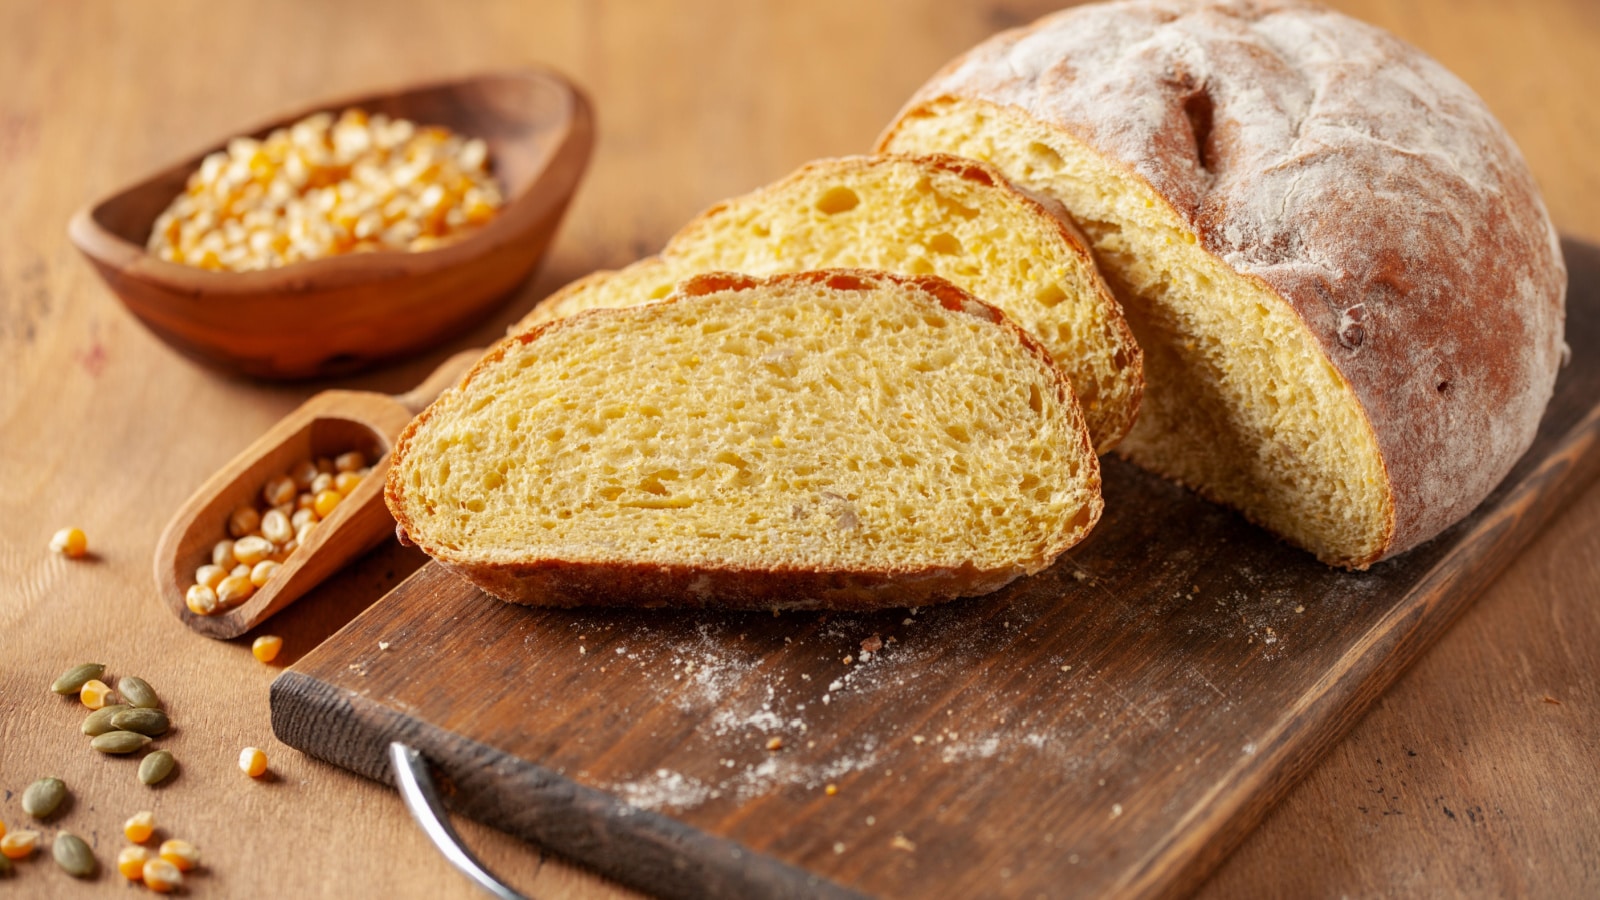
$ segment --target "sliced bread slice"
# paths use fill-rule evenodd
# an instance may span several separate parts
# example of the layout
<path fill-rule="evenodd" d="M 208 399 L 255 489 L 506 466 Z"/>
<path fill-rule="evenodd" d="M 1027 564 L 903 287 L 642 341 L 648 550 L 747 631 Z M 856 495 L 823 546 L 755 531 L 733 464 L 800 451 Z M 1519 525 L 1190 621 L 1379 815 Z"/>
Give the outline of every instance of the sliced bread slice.
<path fill-rule="evenodd" d="M 397 443 L 385 495 L 403 536 L 496 597 L 525 604 L 865 609 L 916 605 L 989 592 L 1048 565 L 1091 530 L 1102 510 L 1098 461 L 1067 381 L 1040 345 L 998 311 L 942 280 L 854 269 L 756 277 L 723 273 L 693 277 L 660 303 L 593 311 L 549 322 L 500 343 L 465 379 L 416 418 Z"/>
<path fill-rule="evenodd" d="M 935 274 L 998 307 L 1041 341 L 1069 377 L 1099 453 L 1109 450 L 1131 429 L 1137 413 L 1143 386 L 1141 353 L 1081 236 L 1059 204 L 1021 193 L 988 164 L 941 154 L 922 156 L 893 155 L 819 160 L 771 185 L 714 206 L 684 227 L 661 253 L 621 270 L 596 273 L 555 293 L 512 329 L 513 333 L 587 308 L 628 305 L 663 298 L 677 282 L 702 271 L 735 271 L 757 275 L 840 267 L 860 267 L 914 275 Z"/>

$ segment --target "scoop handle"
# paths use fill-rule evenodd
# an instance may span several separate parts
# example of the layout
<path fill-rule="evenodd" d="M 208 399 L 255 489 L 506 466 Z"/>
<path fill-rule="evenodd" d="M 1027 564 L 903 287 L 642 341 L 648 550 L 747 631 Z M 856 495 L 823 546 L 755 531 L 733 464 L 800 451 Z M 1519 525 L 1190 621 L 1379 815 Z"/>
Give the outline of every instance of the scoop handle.
<path fill-rule="evenodd" d="M 414 415 L 418 414 L 435 400 L 447 389 L 455 385 L 484 354 L 484 348 L 472 348 L 458 352 L 445 360 L 422 382 L 410 391 L 395 396 L 395 400 L 410 411 Z"/>

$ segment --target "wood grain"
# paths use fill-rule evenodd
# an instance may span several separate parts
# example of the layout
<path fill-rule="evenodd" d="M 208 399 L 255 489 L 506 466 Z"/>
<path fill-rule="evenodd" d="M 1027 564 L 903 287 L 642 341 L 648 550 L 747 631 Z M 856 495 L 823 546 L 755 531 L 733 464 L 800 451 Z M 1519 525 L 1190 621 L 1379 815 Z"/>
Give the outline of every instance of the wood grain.
<path fill-rule="evenodd" d="M 599 266 L 616 266 L 653 251 L 697 210 L 785 174 L 812 157 L 865 150 L 908 93 L 944 61 L 987 35 L 1059 6 L 1055 0 L 751 3 L 723 0 L 606 4 L 557 0 L 438 4 L 395 2 L 207 4 L 187 0 L 17 0 L 0 10 L 0 426 L 0 819 L 17 828 L 21 786 L 44 773 L 61 774 L 81 800 L 43 830 L 67 827 L 90 838 L 104 865 L 121 845 L 115 829 L 135 809 L 153 808 L 166 829 L 198 839 L 206 858 L 192 896 L 239 896 L 266 884 L 293 898 L 479 896 L 423 839 L 391 790 L 285 748 L 271 737 L 266 688 L 277 671 L 250 658 L 248 640 L 212 641 L 190 633 L 166 611 L 150 584 L 150 562 L 162 525 L 193 488 L 310 395 L 329 386 L 394 393 L 416 384 L 452 350 L 486 342 L 553 288 Z M 597 109 L 598 137 L 592 167 L 537 278 L 474 332 L 424 357 L 342 382 L 273 386 L 224 379 L 175 355 L 124 311 L 64 238 L 71 211 L 271 111 L 383 87 L 532 64 L 558 68 L 584 87 Z M 1600 893 L 1600 769 L 1593 765 L 1600 711 L 1600 486 L 1589 487 L 1323 761 L 1201 889 L 1205 897 L 1595 896 Z M 1590 0 L 1336 0 L 1334 5 L 1395 32 L 1436 57 L 1482 95 L 1523 149 L 1563 232 L 1600 239 L 1599 109 L 1590 86 L 1600 81 L 1600 12 Z M 150 679 L 169 701 L 180 771 L 160 792 L 137 785 L 130 766 L 90 754 L 75 729 L 82 712 L 43 689 L 61 668 L 91 657 Z M 420 555 L 386 544 L 270 620 L 289 664 L 422 564 Z M 633 896 L 516 839 L 463 819 L 462 832 L 492 867 L 538 898 Z M 40 859 L 0 889 L 21 896 L 126 895 L 111 874 L 80 886 Z M 69 523 L 87 529 L 96 558 L 74 565 L 44 552 L 51 531 Z M 276 779 L 250 784 L 232 766 L 245 744 L 266 748 Z"/>
<path fill-rule="evenodd" d="M 389 780 L 385 747 L 403 739 L 436 763 L 453 786 L 452 808 L 586 863 L 635 887 L 672 897 L 808 896 L 839 891 L 879 896 L 1186 896 L 1403 669 L 1436 639 L 1572 492 L 1600 473 L 1600 358 L 1581 357 L 1564 370 L 1534 447 L 1475 514 L 1436 541 L 1363 574 L 1333 570 L 1160 478 L 1108 459 L 1105 515 L 1092 536 L 1051 569 L 981 600 L 956 602 L 911 613 L 806 615 L 534 610 L 499 602 L 435 564 L 426 567 L 281 676 L 272 688 L 273 730 L 287 744 L 380 781 Z M 1577 346 L 1600 345 L 1600 248 L 1570 243 L 1569 337 Z M 863 659 L 863 641 L 888 644 Z"/>
<path fill-rule="evenodd" d="M 69 234 L 108 286 L 141 322 L 179 351 L 222 370 L 263 378 L 293 379 L 346 374 L 436 345 L 480 320 L 531 272 L 541 260 L 587 165 L 593 140 L 592 114 L 586 98 L 563 77 L 552 72 L 529 70 L 489 74 L 353 97 L 323 99 L 258 127 L 239 130 L 258 139 L 318 112 L 357 108 L 481 138 L 488 145 L 494 177 L 502 184 L 507 201 L 486 225 L 435 251 L 346 254 L 255 272 L 216 272 L 165 261 L 144 251 L 153 223 L 207 155 L 226 147 L 227 138 L 78 212 L 69 223 Z"/>

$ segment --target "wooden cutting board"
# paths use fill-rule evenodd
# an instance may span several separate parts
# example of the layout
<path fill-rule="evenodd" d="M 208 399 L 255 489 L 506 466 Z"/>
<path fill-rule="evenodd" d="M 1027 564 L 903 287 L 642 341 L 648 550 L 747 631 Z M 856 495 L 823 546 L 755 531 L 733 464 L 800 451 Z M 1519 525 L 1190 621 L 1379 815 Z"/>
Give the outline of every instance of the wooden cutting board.
<path fill-rule="evenodd" d="M 273 729 L 285 743 L 371 778 L 388 781 L 387 742 L 402 738 L 436 762 L 455 811 L 536 842 L 638 888 L 674 897 L 851 896 L 913 897 L 1171 896 L 1192 890 L 1303 773 L 1446 627 L 1600 465 L 1600 249 L 1568 241 L 1570 361 L 1534 447 L 1478 512 L 1433 542 L 1362 574 L 1332 570 L 1182 489 L 1111 458 L 1105 464 L 1106 515 L 1090 539 L 1049 570 L 992 596 L 908 613 L 830 615 L 532 610 L 504 604 L 431 563 L 286 672 L 272 686 Z"/>

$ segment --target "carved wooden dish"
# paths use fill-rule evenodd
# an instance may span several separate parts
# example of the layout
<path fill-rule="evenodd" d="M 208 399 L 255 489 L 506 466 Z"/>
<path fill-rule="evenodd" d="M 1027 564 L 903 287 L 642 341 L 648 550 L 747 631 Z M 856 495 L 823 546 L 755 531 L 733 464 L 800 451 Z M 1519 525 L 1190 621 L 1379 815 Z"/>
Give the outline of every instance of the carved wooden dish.
<path fill-rule="evenodd" d="M 480 320 L 530 274 L 541 259 L 586 166 L 593 141 L 592 113 L 582 93 L 563 77 L 547 71 L 518 70 L 322 102 L 243 133 L 259 137 L 317 111 L 355 107 L 437 125 L 487 141 L 493 175 L 499 180 L 507 201 L 493 221 L 459 241 L 434 250 L 361 253 L 304 262 L 266 271 L 216 272 L 165 261 L 144 250 L 154 220 L 185 187 L 187 178 L 219 143 L 77 212 L 68 227 L 71 238 L 122 302 L 148 328 L 184 355 L 220 369 L 261 378 L 298 379 L 347 373 L 442 343 Z"/>

